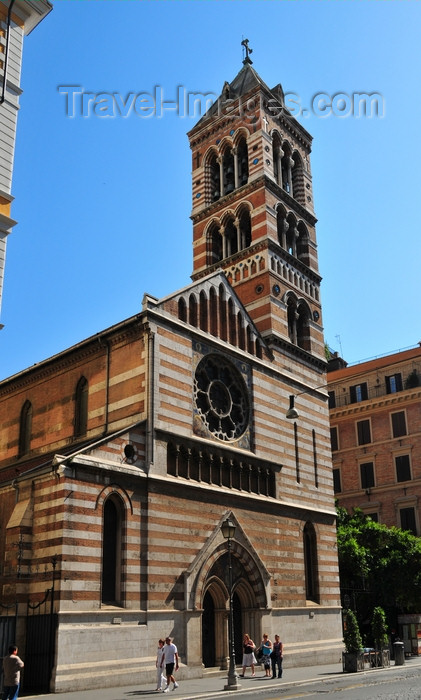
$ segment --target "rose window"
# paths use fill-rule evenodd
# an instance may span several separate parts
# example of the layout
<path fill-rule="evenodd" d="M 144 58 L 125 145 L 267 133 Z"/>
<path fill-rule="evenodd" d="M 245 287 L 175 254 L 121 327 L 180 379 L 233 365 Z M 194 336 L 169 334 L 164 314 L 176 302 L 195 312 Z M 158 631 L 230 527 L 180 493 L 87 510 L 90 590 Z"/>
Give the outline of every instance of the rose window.
<path fill-rule="evenodd" d="M 220 440 L 229 441 L 239 438 L 245 431 L 249 422 L 249 405 L 245 383 L 239 371 L 228 361 L 221 356 L 209 355 L 202 359 L 196 369 L 194 385 L 194 392 L 196 411 L 211 434 Z"/>

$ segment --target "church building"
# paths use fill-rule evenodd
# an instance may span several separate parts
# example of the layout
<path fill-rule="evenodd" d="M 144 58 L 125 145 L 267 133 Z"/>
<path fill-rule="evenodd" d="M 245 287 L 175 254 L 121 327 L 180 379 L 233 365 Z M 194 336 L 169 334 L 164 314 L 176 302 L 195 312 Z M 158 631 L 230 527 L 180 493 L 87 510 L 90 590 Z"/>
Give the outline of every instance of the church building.
<path fill-rule="evenodd" d="M 343 647 L 325 358 L 310 157 L 312 137 L 286 110 L 281 84 L 270 89 L 253 68 L 246 43 L 246 56 L 238 76 L 224 84 L 220 97 L 188 134 L 192 155 L 193 270 L 188 285 L 161 299 L 145 294 L 139 313 L 0 383 L 0 645 L 14 635 L 26 664 L 24 688 L 58 692 L 155 680 L 155 654 L 159 637 L 173 636 L 181 657 L 180 679 L 227 669 L 230 590 L 227 542 L 220 527 L 229 518 L 236 530 L 230 542 L 235 656 L 240 665 L 244 632 L 259 642 L 264 632 L 283 639 L 285 667 L 338 662 Z"/>

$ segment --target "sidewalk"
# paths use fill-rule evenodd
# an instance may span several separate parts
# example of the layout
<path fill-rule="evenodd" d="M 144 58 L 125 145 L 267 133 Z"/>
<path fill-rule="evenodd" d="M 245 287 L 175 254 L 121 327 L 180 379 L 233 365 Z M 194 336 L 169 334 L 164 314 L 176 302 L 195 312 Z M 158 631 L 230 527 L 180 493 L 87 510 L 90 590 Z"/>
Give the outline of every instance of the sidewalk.
<path fill-rule="evenodd" d="M 75 700 L 82 695 L 87 700 L 134 700 L 145 697 L 173 697 L 179 700 L 193 700 L 205 698 L 230 698 L 241 697 L 242 692 L 249 692 L 254 689 L 257 694 L 261 690 L 270 688 L 276 690 L 280 688 L 292 687 L 311 681 L 322 681 L 343 675 L 342 668 L 342 663 L 328 665 L 310 666 L 289 669 L 286 664 L 282 679 L 269 679 L 264 677 L 263 670 L 257 667 L 256 677 L 252 679 L 249 668 L 245 678 L 238 678 L 239 687 L 237 691 L 225 691 L 224 686 L 227 681 L 227 672 L 223 672 L 219 675 L 204 676 L 200 679 L 194 679 L 180 680 L 178 689 L 165 694 L 156 692 L 154 684 L 140 685 L 60 693 L 55 696 L 60 700 Z M 412 657 L 405 660 L 405 665 L 395 667 L 393 660 L 390 667 L 368 670 L 354 674 L 360 678 L 362 673 L 369 674 L 387 673 L 394 669 L 401 670 L 416 666 L 421 666 L 421 657 Z M 33 697 L 49 697 L 45 696 L 25 696 L 26 698 Z"/>

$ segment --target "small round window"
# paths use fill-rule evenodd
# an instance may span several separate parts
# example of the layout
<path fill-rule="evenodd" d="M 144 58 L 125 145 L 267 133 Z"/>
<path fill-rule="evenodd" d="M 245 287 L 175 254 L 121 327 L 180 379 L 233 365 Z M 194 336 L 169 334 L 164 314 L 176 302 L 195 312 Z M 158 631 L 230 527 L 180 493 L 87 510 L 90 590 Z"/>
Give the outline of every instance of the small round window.
<path fill-rule="evenodd" d="M 220 440 L 227 441 L 235 440 L 241 436 L 248 427 L 249 419 L 249 405 L 246 386 L 240 372 L 228 361 L 218 355 L 209 355 L 201 360 L 196 370 L 194 384 L 194 394 L 196 411 L 210 433 Z"/>

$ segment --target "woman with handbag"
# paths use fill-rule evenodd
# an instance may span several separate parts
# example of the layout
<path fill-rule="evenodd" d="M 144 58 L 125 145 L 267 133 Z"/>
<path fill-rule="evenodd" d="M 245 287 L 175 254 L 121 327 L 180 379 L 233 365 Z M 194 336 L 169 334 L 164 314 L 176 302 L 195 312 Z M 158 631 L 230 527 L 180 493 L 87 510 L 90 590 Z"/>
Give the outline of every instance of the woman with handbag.
<path fill-rule="evenodd" d="M 271 661 L 272 643 L 267 634 L 263 634 L 263 638 L 261 644 L 261 649 L 263 658 L 263 662 L 265 673 L 265 677 L 271 677 Z"/>

